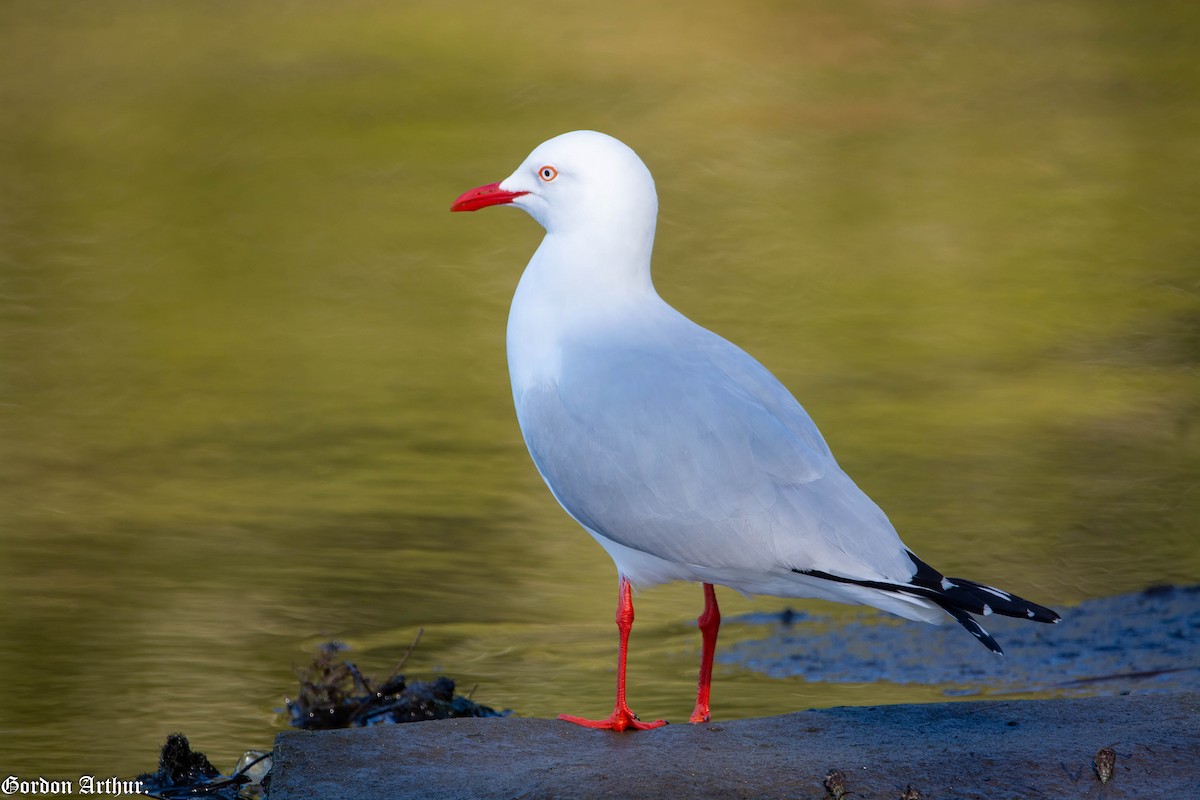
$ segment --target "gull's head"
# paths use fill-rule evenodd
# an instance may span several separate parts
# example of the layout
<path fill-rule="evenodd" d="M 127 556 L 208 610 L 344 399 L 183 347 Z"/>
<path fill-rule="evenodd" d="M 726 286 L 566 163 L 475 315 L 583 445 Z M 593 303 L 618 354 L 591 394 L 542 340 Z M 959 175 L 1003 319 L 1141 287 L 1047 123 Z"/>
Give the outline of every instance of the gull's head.
<path fill-rule="evenodd" d="M 511 204 L 526 211 L 551 234 L 582 232 L 621 236 L 652 235 L 657 211 L 657 197 L 651 173 L 632 149 L 613 137 L 594 131 L 573 131 L 553 138 L 539 145 L 507 179 L 465 192 L 451 207 L 451 211 L 472 211 L 491 205 Z"/>

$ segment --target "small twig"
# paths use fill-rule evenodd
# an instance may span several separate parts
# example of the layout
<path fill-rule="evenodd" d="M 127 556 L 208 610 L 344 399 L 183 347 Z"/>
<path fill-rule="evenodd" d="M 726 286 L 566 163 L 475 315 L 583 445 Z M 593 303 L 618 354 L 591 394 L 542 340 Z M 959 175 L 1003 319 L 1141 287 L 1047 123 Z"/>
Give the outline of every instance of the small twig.
<path fill-rule="evenodd" d="M 397 665 L 396 666 L 389 677 L 389 681 L 394 677 L 403 669 L 419 642 L 423 634 L 423 627 L 419 627 L 416 636 Z"/>
<path fill-rule="evenodd" d="M 1083 685 L 1113 680 L 1130 679 L 1142 679 L 1156 677 L 1163 675 L 1193 670 L 1198 667 L 1183 667 L 1127 672 L 1081 678 L 1059 683 L 1057 686 L 1064 687 Z"/>

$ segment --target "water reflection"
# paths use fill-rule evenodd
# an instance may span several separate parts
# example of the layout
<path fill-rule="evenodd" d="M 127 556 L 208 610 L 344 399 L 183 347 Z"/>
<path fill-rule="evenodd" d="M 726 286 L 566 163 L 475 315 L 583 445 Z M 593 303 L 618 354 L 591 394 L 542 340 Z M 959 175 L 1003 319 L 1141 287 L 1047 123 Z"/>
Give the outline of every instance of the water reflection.
<path fill-rule="evenodd" d="M 507 301 L 539 233 L 527 218 L 502 214 L 457 221 L 445 209 L 461 189 L 505 176 L 533 144 L 570 127 L 605 128 L 635 146 L 657 175 L 662 207 L 655 277 L 664 298 L 755 354 L 803 399 L 845 465 L 930 563 L 1058 606 L 1163 582 L 1200 581 L 1197 398 L 1194 70 L 1182 34 L 1193 11 L 1074 3 L 1025 8 L 802 5 L 751 9 L 708 3 L 682 10 L 621 2 L 597 11 L 477 3 L 450 15 L 429 7 L 226 7 L 10 4 L 0 11 L 0 337 L 0 593 L 1 752 L 18 775 L 148 770 L 165 733 L 181 728 L 223 768 L 244 748 L 268 746 L 282 697 L 318 641 L 345 638 L 363 669 L 386 671 L 424 625 L 412 674 L 450 673 L 482 702 L 530 714 L 601 713 L 611 688 L 613 576 L 608 560 L 553 504 L 525 455 L 510 407 L 502 340 Z M 680 585 L 641 593 L 630 668 L 633 703 L 646 715 L 685 718 L 696 664 L 699 589 Z M 892 687 L 800 685 L 734 671 L 718 675 L 717 716 L 741 716 L 840 703 L 923 699 Z M 780 604 L 721 598 L 729 615 Z"/>

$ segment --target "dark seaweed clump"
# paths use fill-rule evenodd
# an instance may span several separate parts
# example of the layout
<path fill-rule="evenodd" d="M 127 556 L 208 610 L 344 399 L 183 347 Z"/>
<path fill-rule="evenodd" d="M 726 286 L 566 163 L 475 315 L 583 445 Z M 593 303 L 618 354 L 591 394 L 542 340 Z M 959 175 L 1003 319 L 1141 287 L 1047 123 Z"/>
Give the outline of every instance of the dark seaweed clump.
<path fill-rule="evenodd" d="M 428 682 L 407 680 L 400 670 L 420 639 L 420 635 L 386 681 L 373 680 L 340 655 L 347 647 L 334 641 L 321 646 L 310 667 L 300 673 L 299 697 L 285 701 L 292 726 L 313 730 L 465 717 L 505 716 L 511 712 L 498 712 L 455 693 L 455 681 L 443 676 Z M 187 737 L 173 732 L 162 747 L 157 772 L 139 775 L 144 794 L 163 800 L 196 797 L 218 800 L 262 800 L 270 787 L 271 755 L 251 750 L 243 755 L 230 776 L 223 774 L 200 752 L 191 750 Z"/>
<path fill-rule="evenodd" d="M 298 698 L 286 700 L 291 723 L 294 727 L 315 730 L 422 721 L 460 717 L 494 717 L 508 714 L 474 702 L 468 697 L 455 694 L 455 682 L 446 676 L 430 681 L 409 681 L 399 671 L 403 666 L 403 660 L 386 680 L 378 681 L 365 675 L 352 663 L 342 657 L 345 646 L 336 642 L 329 642 L 321 647 L 311 666 L 300 674 L 300 689 Z"/>
<path fill-rule="evenodd" d="M 270 756 L 250 750 L 240 761 L 232 776 L 224 775 L 210 763 L 204 753 L 192 750 L 188 739 L 181 733 L 169 734 L 161 750 L 158 771 L 138 776 L 142 784 L 142 791 L 149 796 L 165 800 L 201 796 L 218 800 L 242 800 L 264 796 L 270 764 Z"/>

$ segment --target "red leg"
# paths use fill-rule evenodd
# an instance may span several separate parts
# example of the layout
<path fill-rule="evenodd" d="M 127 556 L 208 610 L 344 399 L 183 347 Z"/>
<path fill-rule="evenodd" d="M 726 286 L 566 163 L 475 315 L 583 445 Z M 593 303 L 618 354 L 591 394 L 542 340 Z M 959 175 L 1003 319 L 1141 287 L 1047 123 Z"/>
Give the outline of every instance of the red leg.
<path fill-rule="evenodd" d="M 642 722 L 627 706 L 625 689 L 628 640 L 634 617 L 634 613 L 631 596 L 631 585 L 625 575 L 620 575 L 619 596 L 616 618 L 619 634 L 619 646 L 617 676 L 616 699 L 614 710 L 610 716 L 601 720 L 592 720 L 565 714 L 559 715 L 559 719 L 590 728 L 623 731 L 627 729 L 643 730 L 656 728 L 667 724 L 663 719 L 648 723 Z"/>
<path fill-rule="evenodd" d="M 703 583 L 705 607 L 697 622 L 702 635 L 702 658 L 700 668 L 696 706 L 689 721 L 693 723 L 707 722 L 710 718 L 709 705 L 713 661 L 718 631 L 720 624 L 720 616 L 713 584 Z"/>

